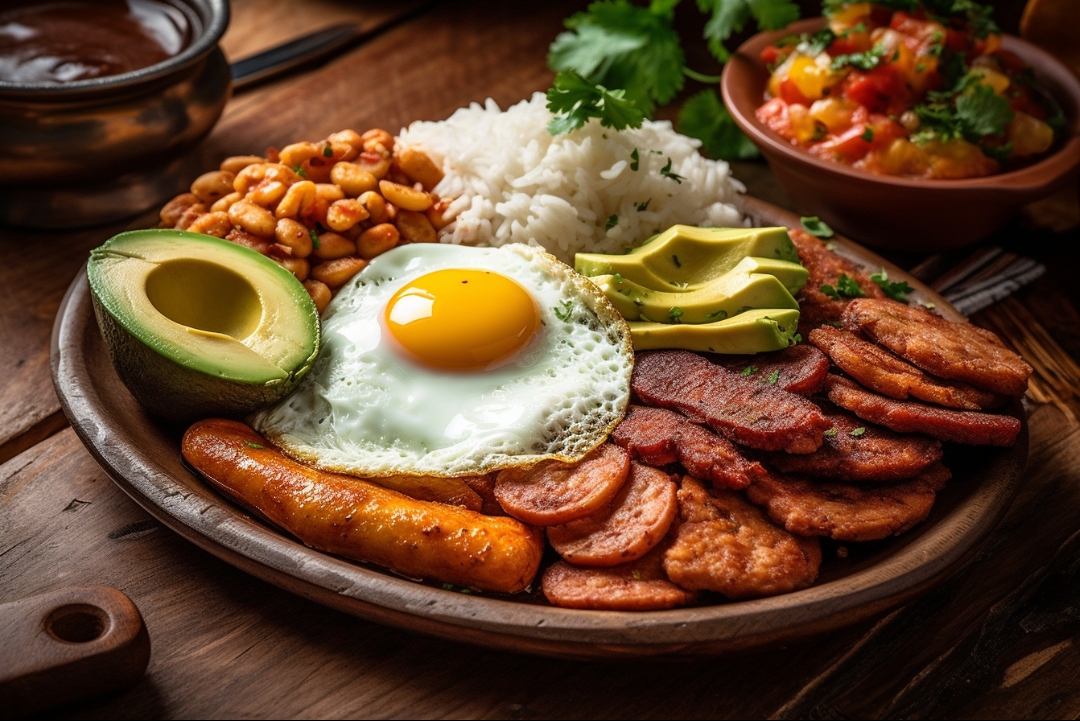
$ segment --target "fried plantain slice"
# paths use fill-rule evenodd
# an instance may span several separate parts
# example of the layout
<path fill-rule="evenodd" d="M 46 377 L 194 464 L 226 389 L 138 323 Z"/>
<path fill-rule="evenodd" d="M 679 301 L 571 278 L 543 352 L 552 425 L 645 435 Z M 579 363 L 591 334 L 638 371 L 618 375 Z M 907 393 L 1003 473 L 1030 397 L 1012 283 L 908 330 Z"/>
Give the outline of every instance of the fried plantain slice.
<path fill-rule="evenodd" d="M 832 402 L 855 413 L 859 417 L 901 433 L 923 433 L 941 440 L 974 445 L 1011 446 L 1021 428 L 1021 421 L 1009 415 L 955 410 L 908 401 L 898 401 L 869 392 L 851 380 L 831 374 L 827 380 L 828 396 Z"/>
<path fill-rule="evenodd" d="M 803 536 L 821 536 L 852 542 L 875 540 L 901 534 L 926 518 L 932 509 L 937 493 L 952 475 L 943 463 L 937 462 L 916 478 L 896 485 L 862 486 L 838 483 L 821 483 L 793 476 L 771 475 L 754 483 L 746 492 L 751 501 L 766 508 L 770 517 L 791 532 Z"/>
<path fill-rule="evenodd" d="M 974 387 L 965 383 L 943 380 L 933 377 L 882 348 L 849 332 L 826 326 L 809 332 L 809 341 L 824 351 L 836 366 L 867 388 L 888 397 L 901 400 L 911 397 L 944 406 L 966 410 L 977 410 L 1000 406 L 1007 398 Z"/>
<path fill-rule="evenodd" d="M 785 473 L 792 473 L 859 483 L 890 483 L 912 478 L 942 458 L 943 450 L 940 441 L 916 434 L 901 434 L 880 426 L 869 424 L 850 413 L 824 402 L 821 408 L 834 427 L 825 434 L 823 446 L 813 453 L 804 455 L 778 454 L 762 455 L 761 459 L 768 465 Z"/>
<path fill-rule="evenodd" d="M 1026 392 L 1028 379 L 1033 370 L 1019 355 L 1007 348 L 995 334 L 969 323 L 953 323 L 923 309 L 885 299 L 862 298 L 851 301 L 843 314 L 843 321 L 848 330 L 860 330 L 868 337 L 924 370 L 938 377 L 967 383 L 990 392 L 1012 397 L 1022 396 Z"/>
<path fill-rule="evenodd" d="M 738 493 L 730 490 L 708 489 L 696 478 L 685 476 L 678 494 L 680 519 L 675 541 L 664 555 L 664 569 L 672 581 L 685 589 L 717 591 L 731 599 L 739 599 L 776 595 L 809 586 L 817 578 L 822 556 L 818 539 L 795 536 L 770 521 L 760 509 L 749 503 Z"/>

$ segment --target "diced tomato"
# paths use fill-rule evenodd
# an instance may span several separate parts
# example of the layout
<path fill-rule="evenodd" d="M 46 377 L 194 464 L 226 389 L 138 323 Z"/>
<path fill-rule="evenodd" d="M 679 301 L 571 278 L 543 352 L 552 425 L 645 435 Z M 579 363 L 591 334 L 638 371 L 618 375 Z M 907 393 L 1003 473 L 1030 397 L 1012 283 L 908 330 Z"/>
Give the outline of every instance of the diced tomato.
<path fill-rule="evenodd" d="M 779 88 L 780 92 L 779 95 L 783 100 L 789 104 L 799 104 L 809 106 L 812 102 L 799 90 L 798 86 L 792 78 L 788 77 L 781 81 Z"/>
<path fill-rule="evenodd" d="M 893 16 L 890 24 L 891 28 L 907 35 L 914 39 L 919 49 L 924 48 L 932 44 L 939 33 L 944 33 L 945 29 L 943 25 L 933 21 L 917 18 L 903 11 L 897 11 Z"/>
<path fill-rule="evenodd" d="M 757 109 L 756 115 L 759 120 L 773 131 L 788 139 L 792 139 L 793 135 L 787 104 L 780 98 L 773 98 Z"/>
<path fill-rule="evenodd" d="M 873 132 L 873 139 L 869 141 L 874 148 L 883 148 L 889 145 L 896 139 L 906 136 L 905 128 L 885 115 L 876 114 L 872 114 L 867 125 Z"/>
<path fill-rule="evenodd" d="M 780 53 L 778 48 L 774 45 L 770 45 L 762 51 L 760 56 L 762 61 L 768 65 L 774 65 L 779 57 Z"/>
<path fill-rule="evenodd" d="M 859 124 L 840 134 L 829 138 L 813 146 L 808 151 L 824 159 L 852 163 L 864 157 L 871 150 L 872 144 L 865 139 L 867 125 Z"/>
<path fill-rule="evenodd" d="M 844 94 L 867 108 L 872 112 L 888 112 L 889 108 L 899 109 L 900 113 L 910 105 L 910 92 L 900 72 L 893 66 L 887 64 L 878 66 L 867 72 L 853 71 L 844 82 L 843 87 Z"/>

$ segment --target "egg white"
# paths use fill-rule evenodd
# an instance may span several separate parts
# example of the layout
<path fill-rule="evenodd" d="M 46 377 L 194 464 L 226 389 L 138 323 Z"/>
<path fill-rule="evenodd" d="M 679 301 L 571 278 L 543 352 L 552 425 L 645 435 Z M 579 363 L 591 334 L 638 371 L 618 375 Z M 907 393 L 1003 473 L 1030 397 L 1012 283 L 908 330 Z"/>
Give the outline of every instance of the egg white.
<path fill-rule="evenodd" d="M 404 474 L 443 476 L 476 475 L 507 467 L 528 465 L 550 458 L 575 462 L 603 441 L 623 416 L 629 401 L 633 354 L 629 329 L 619 313 L 592 283 L 543 251 L 522 245 L 482 248 L 449 245 L 403 245 L 376 258 L 335 297 L 323 316 L 323 346 L 313 370 L 291 396 L 250 418 L 252 425 L 289 455 L 329 470 L 370 477 Z M 388 300 L 406 283 L 428 272 L 450 268 L 491 270 L 515 281 L 534 297 L 542 322 L 539 333 L 511 363 L 486 372 L 437 371 L 402 355 L 383 335 L 382 317 Z"/>

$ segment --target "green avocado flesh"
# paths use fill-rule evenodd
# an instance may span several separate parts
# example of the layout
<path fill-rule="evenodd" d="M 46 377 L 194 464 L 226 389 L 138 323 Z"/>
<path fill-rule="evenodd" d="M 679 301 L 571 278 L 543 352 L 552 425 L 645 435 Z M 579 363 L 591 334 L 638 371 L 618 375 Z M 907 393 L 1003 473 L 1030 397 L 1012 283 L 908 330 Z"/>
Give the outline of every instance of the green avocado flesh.
<path fill-rule="evenodd" d="M 750 354 L 780 350 L 796 343 L 795 335 L 799 317 L 799 310 L 758 309 L 746 311 L 732 318 L 717 322 L 693 325 L 649 322 L 629 322 L 635 351 L 672 348 L 726 354 Z"/>
<path fill-rule="evenodd" d="M 319 317 L 309 294 L 290 272 L 255 251 L 209 236 L 173 230 L 143 230 L 119 234 L 91 252 L 87 273 L 98 323 L 118 373 L 138 401 L 154 414 L 178 422 L 213 416 L 243 416 L 280 399 L 308 372 L 317 355 L 320 337 Z"/>
<path fill-rule="evenodd" d="M 726 319 L 752 308 L 798 309 L 799 305 L 778 275 L 800 288 L 805 282 L 808 273 L 801 265 L 784 261 L 747 257 L 728 272 L 692 290 L 659 291 L 650 289 L 618 276 L 608 275 L 590 278 L 628 321 L 641 320 L 661 322 L 678 322 L 686 324 L 709 323 Z"/>
<path fill-rule="evenodd" d="M 799 305 L 794 296 L 804 287 L 808 277 L 785 228 L 719 229 L 676 225 L 624 255 L 576 254 L 575 269 L 595 283 L 630 324 L 635 350 L 674 348 L 721 353 L 747 354 L 779 350 L 795 343 L 794 337 L 799 317 Z"/>
<path fill-rule="evenodd" d="M 686 291 L 694 290 L 733 269 L 747 256 L 780 260 L 798 264 L 799 258 L 785 228 L 733 229 L 699 228 L 690 226 L 676 225 L 624 255 L 580 254 L 575 255 L 575 271 L 588 277 L 619 274 L 625 279 L 654 290 L 681 288 Z M 788 288 L 793 294 L 802 287 Z"/>

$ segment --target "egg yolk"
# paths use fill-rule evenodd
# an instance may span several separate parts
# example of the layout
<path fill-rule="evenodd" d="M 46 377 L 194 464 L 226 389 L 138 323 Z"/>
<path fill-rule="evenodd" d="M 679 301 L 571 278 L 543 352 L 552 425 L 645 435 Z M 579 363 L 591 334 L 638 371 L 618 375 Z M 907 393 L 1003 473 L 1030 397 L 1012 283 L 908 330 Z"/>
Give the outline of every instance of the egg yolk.
<path fill-rule="evenodd" d="M 394 340 L 418 362 L 443 370 L 464 371 L 490 370 L 510 362 L 530 341 L 540 327 L 540 316 L 533 297 L 515 281 L 491 271 L 464 269 L 448 269 L 431 272 L 415 279 L 398 290 L 390 299 L 385 312 L 386 328 Z"/>

